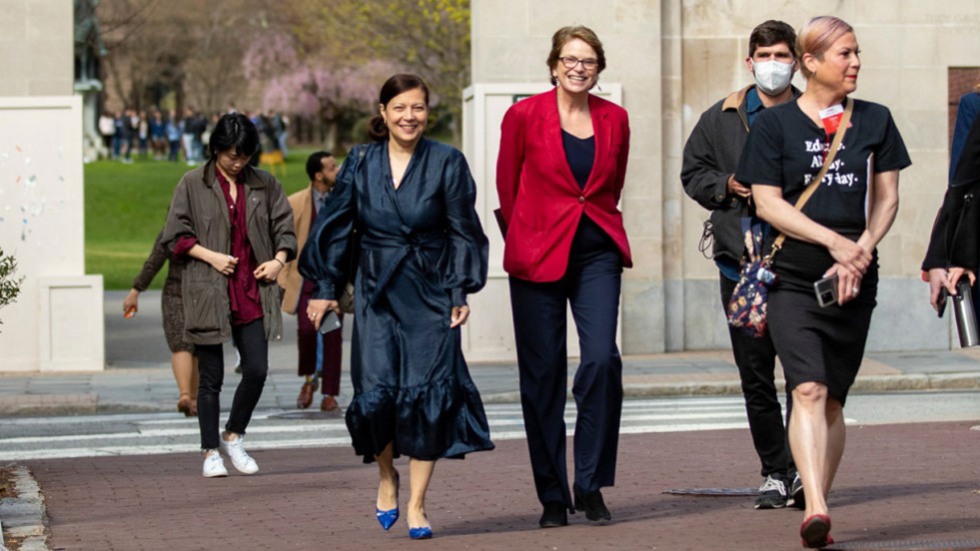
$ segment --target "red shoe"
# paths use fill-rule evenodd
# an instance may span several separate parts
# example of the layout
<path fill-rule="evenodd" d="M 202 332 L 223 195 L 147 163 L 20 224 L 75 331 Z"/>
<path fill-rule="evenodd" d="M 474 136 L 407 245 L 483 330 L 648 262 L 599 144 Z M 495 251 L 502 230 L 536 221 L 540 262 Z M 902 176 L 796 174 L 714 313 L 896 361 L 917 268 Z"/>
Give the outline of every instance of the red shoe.
<path fill-rule="evenodd" d="M 822 548 L 833 543 L 833 540 L 829 534 L 831 527 L 831 520 L 829 516 L 824 514 L 815 514 L 805 519 L 800 530 L 800 535 L 802 539 L 802 544 L 804 548 Z"/>
<path fill-rule="evenodd" d="M 316 390 L 316 385 L 311 382 L 305 382 L 302 386 L 297 401 L 297 409 L 307 409 L 312 403 L 314 394 Z"/>

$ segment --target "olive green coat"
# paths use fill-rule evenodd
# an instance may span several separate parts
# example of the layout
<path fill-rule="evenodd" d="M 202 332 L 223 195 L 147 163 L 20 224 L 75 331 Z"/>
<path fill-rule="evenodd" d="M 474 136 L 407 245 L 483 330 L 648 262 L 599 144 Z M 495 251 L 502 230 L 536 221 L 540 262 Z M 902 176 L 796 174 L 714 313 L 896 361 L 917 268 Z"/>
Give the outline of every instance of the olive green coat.
<path fill-rule="evenodd" d="M 161 240 L 170 252 L 182 236 L 194 236 L 202 247 L 229 255 L 231 247 L 231 232 L 228 208 L 212 161 L 203 166 L 188 172 L 182 177 L 175 190 Z M 287 262 L 295 257 L 297 248 L 292 212 L 281 185 L 270 173 L 247 166 L 244 171 L 247 235 L 257 265 L 270 261 L 279 250 L 287 251 Z M 183 273 L 182 290 L 185 318 L 185 339 L 192 344 L 218 344 L 231 339 L 231 315 L 227 278 L 206 262 L 189 257 Z M 280 311 L 281 289 L 276 282 L 258 281 L 265 331 L 267 340 L 279 340 L 282 336 L 282 320 Z"/>

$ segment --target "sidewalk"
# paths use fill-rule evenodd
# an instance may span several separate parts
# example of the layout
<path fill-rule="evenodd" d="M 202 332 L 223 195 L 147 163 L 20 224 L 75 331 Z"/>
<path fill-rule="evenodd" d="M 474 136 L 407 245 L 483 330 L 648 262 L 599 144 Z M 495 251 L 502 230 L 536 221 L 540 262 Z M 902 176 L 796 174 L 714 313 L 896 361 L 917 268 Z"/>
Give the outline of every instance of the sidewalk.
<path fill-rule="evenodd" d="M 0 517 L 26 533 L 39 530 L 47 534 L 47 541 L 24 549 L 267 549 L 389 549 L 394 545 L 418 545 L 433 549 L 799 549 L 799 510 L 755 511 L 750 496 L 710 497 L 665 492 L 682 489 L 755 487 L 758 467 L 747 430 L 688 432 L 622 435 L 616 485 L 603 492 L 616 522 L 606 527 L 586 526 L 582 514 L 571 516 L 569 528 L 541 530 L 524 441 L 499 441 L 494 452 L 473 454 L 465 461 L 439 461 L 426 508 L 437 537 L 429 543 L 409 543 L 404 518 L 389 532 L 381 531 L 373 517 L 376 467 L 362 464 L 348 447 L 260 450 L 253 454 L 263 469 L 255 476 L 232 475 L 225 479 L 202 479 L 198 454 L 33 460 L 6 467 L 19 470 L 18 503 L 0 501 Z M 980 549 L 980 485 L 976 463 L 979 425 L 959 422 L 848 427 L 848 446 L 830 503 L 837 549 Z M 123 293 L 106 293 L 108 369 L 97 373 L 0 375 L 0 415 L 44 415 L 105 412 L 174 411 L 177 397 L 159 324 L 159 295 L 142 296 L 140 316 L 127 321 L 117 314 Z M 627 396 L 739 394 L 738 375 L 728 350 L 624 357 L 624 383 Z M 980 388 L 980 351 L 961 351 L 868 354 L 854 389 L 864 391 Z M 271 372 L 259 408 L 293 409 L 300 381 L 295 374 L 295 319 L 286 317 L 285 340 L 270 345 Z M 486 402 L 518 402 L 515 364 L 471 364 L 471 372 Z M 234 355 L 228 354 L 226 375 L 229 384 L 235 383 Z M 342 405 L 351 399 L 347 373 L 342 378 Z M 33 498 L 23 488 L 39 488 L 45 502 Z M 404 484 L 401 503 L 404 508 L 409 488 Z M 396 463 L 407 476 L 405 458 Z"/>
<path fill-rule="evenodd" d="M 174 411 L 178 396 L 169 365 L 169 355 L 160 326 L 159 291 L 146 292 L 141 297 L 139 315 L 128 320 L 121 317 L 121 305 L 125 292 L 105 292 L 107 370 L 100 372 L 64 374 L 0 374 L 0 415 L 45 415 L 79 413 L 142 411 Z M 740 394 L 738 374 L 730 351 L 702 351 L 624 357 L 624 386 L 627 397 Z M 980 388 L 980 348 L 949 351 L 868 353 L 852 392 Z M 270 373 L 259 408 L 293 409 L 302 380 L 296 376 L 295 317 L 284 315 L 284 339 L 270 344 Z M 470 371 L 485 403 L 519 402 L 516 359 L 514 363 L 494 364 L 471 363 Z M 344 373 L 341 379 L 341 405 L 346 405 L 352 393 L 347 372 L 349 347 L 345 346 Z M 226 349 L 226 381 L 236 381 L 234 353 L 229 345 Z M 575 372 L 574 361 L 570 366 L 570 374 Z"/>
<path fill-rule="evenodd" d="M 365 465 L 346 447 L 258 451 L 253 454 L 262 469 L 251 477 L 234 472 L 224 479 L 202 479 L 198 454 L 86 458 L 25 462 L 42 489 L 46 500 L 50 549 L 73 550 L 321 549 L 340 550 L 399 549 L 517 549 L 800 550 L 799 527 L 804 515 L 796 509 L 754 510 L 752 496 L 714 497 L 664 494 L 670 489 L 739 488 L 755 484 L 757 463 L 747 430 L 622 435 L 616 485 L 603 491 L 615 523 L 605 526 L 586 526 L 583 514 L 570 515 L 570 527 L 538 530 L 539 511 L 523 440 L 500 441 L 495 451 L 468 455 L 465 461 L 439 460 L 425 506 L 436 537 L 426 542 L 409 541 L 404 516 L 386 533 L 373 518 L 378 475 L 375 465 Z M 980 549 L 980 485 L 976 463 L 978 433 L 967 423 L 849 426 L 848 446 L 830 501 L 835 549 Z M 400 505 L 405 508 L 408 497 L 408 466 L 404 458 L 395 461 L 403 476 Z"/>

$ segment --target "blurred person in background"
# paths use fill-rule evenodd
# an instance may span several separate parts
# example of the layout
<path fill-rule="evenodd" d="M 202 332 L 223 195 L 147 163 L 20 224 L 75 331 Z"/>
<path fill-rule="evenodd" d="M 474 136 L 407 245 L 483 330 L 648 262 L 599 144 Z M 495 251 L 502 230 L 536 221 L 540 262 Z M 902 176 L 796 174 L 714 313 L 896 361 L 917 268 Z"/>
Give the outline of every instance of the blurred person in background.
<path fill-rule="evenodd" d="M 150 145 L 155 160 L 162 160 L 166 158 L 168 146 L 166 123 L 160 110 L 155 110 L 149 122 Z"/>
<path fill-rule="evenodd" d="M 140 111 L 137 119 L 136 120 L 136 139 L 138 146 L 139 158 L 142 160 L 146 160 L 148 156 L 149 141 L 150 133 L 149 121 L 145 111 Z"/>
<path fill-rule="evenodd" d="M 194 355 L 194 346 L 184 339 L 184 316 L 181 290 L 182 286 L 181 277 L 185 263 L 184 259 L 170 259 L 161 298 L 161 306 L 164 334 L 171 353 L 171 364 L 173 373 L 179 392 L 177 410 L 187 416 L 197 416 L 198 372 L 197 359 Z M 145 291 L 169 257 L 169 252 L 161 243 L 162 230 L 155 240 L 149 256 L 140 271 L 123 303 L 124 316 L 131 317 L 138 311 L 138 298 L 140 293 Z"/>
<path fill-rule="evenodd" d="M 169 148 L 168 160 L 176 163 L 179 159 L 179 153 L 181 144 L 181 140 L 184 132 L 184 121 L 179 118 L 177 111 L 172 109 L 169 113 L 169 116 L 165 124 L 165 130 Z"/>
<path fill-rule="evenodd" d="M 298 375 L 305 378 L 297 400 L 297 409 L 307 409 L 312 403 L 319 379 L 322 396 L 320 403 L 320 411 L 333 411 L 339 408 L 336 398 L 340 390 L 342 351 L 342 330 L 334 330 L 321 334 L 316 328 L 312 320 L 305 314 L 316 287 L 316 282 L 303 278 L 298 269 L 296 260 L 288 263 L 279 276 L 279 283 L 285 289 L 282 310 L 288 314 L 297 316 Z M 305 169 L 311 185 L 287 197 L 293 212 L 294 226 L 298 249 L 302 250 L 318 216 L 335 184 L 338 172 L 338 164 L 330 152 L 318 151 L 308 157 Z M 342 312 L 339 316 L 342 323 L 343 317 Z"/>
<path fill-rule="evenodd" d="M 111 113 L 105 110 L 100 116 L 98 122 L 99 131 L 102 138 L 104 147 L 110 156 L 114 154 L 114 137 L 116 129 L 114 119 Z"/>

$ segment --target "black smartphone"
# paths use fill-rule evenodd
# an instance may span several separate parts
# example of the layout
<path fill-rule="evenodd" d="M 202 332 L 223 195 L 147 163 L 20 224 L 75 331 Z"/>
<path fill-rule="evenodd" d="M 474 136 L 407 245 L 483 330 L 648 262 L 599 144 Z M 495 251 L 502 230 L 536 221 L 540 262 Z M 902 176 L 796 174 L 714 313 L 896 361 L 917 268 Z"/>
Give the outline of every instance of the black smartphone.
<path fill-rule="evenodd" d="M 819 306 L 823 308 L 837 303 L 838 299 L 838 285 L 839 279 L 837 274 L 820 279 L 814 283 L 814 289 Z"/>
<path fill-rule="evenodd" d="M 948 295 L 948 291 L 945 286 L 940 289 L 940 294 L 937 305 L 937 314 L 939 318 L 942 318 L 947 304 Z"/>
<path fill-rule="evenodd" d="M 333 310 L 329 310 L 325 315 L 320 325 L 319 331 L 322 335 L 342 328 L 342 324 L 337 312 Z"/>

